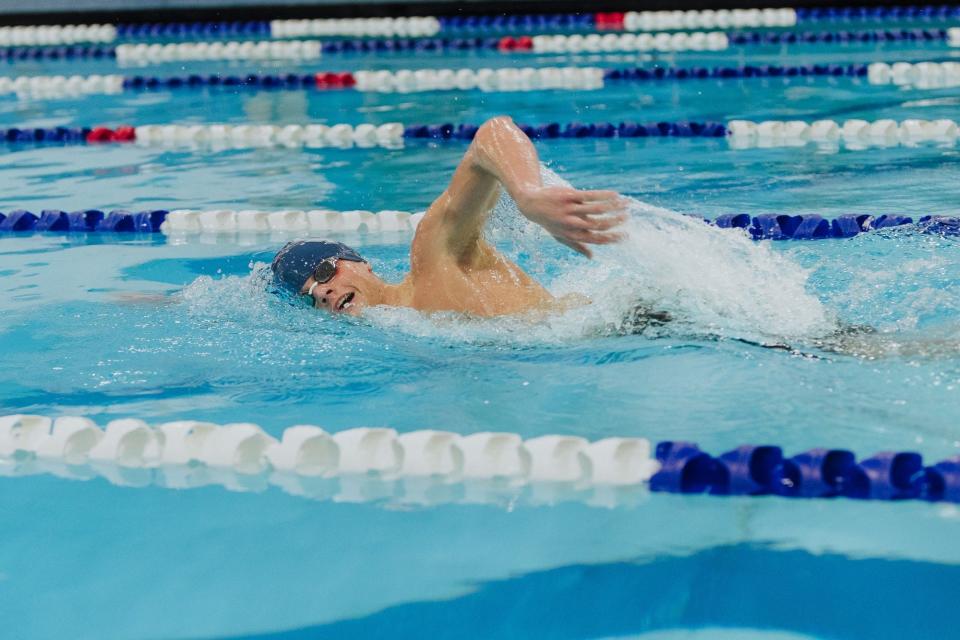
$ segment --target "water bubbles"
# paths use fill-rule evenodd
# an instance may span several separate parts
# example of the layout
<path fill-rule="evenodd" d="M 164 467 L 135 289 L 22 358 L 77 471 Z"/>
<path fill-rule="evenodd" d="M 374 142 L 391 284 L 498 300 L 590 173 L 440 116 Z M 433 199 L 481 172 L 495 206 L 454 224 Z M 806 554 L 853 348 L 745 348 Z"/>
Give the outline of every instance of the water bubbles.
<path fill-rule="evenodd" d="M 631 199 L 627 207 L 632 219 L 625 225 L 629 237 L 621 244 L 598 248 L 595 260 L 589 262 L 556 244 L 541 228 L 525 219 L 511 199 L 504 194 L 494 209 L 488 234 L 511 258 L 519 261 L 558 297 L 574 295 L 590 301 L 561 312 L 485 319 L 467 318 L 461 314 L 444 313 L 425 316 L 409 310 L 377 309 L 367 314 L 371 321 L 385 329 L 403 331 L 418 337 L 435 337 L 458 341 L 507 344 L 562 343 L 608 335 L 643 333 L 650 335 L 712 335 L 764 341 L 812 337 L 829 333 L 836 327 L 831 313 L 806 287 L 809 272 L 790 258 L 771 249 L 769 244 L 752 242 L 744 234 L 713 228 L 696 219 Z M 566 184 L 559 176 L 544 168 L 544 184 Z"/>

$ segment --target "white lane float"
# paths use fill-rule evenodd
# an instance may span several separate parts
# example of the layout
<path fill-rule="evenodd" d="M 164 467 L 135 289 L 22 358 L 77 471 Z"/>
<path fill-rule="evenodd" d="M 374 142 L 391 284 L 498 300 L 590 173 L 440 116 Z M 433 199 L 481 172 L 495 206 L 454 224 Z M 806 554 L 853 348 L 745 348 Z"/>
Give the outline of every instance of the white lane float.
<path fill-rule="evenodd" d="M 245 233 L 249 234 L 268 233 L 292 234 L 308 232 L 329 233 L 413 233 L 424 214 L 390 210 L 377 212 L 361 210 L 344 211 L 320 210 L 301 211 L 297 210 L 275 211 L 241 210 L 190 210 L 182 209 L 169 212 L 160 228 L 164 234 L 175 236 L 206 234 Z"/>
<path fill-rule="evenodd" d="M 400 434 L 389 428 L 357 428 L 331 433 L 313 425 L 297 425 L 284 430 L 278 440 L 254 423 L 215 424 L 188 420 L 164 423 L 155 428 L 138 419 L 111 420 L 103 430 L 86 417 L 64 416 L 52 420 L 43 416 L 13 415 L 0 417 L 0 458 L 8 459 L 20 456 L 55 459 L 74 464 L 94 460 L 126 467 L 171 467 L 201 465 L 251 474 L 274 471 L 311 476 L 332 476 L 373 473 L 391 477 L 437 477 L 449 480 L 505 478 L 522 482 L 596 483 L 621 485 L 644 483 L 657 469 L 650 456 L 650 442 L 639 438 L 609 438 L 592 443 L 578 436 L 548 435 L 527 439 L 510 432 L 481 432 L 464 436 L 448 431 L 418 430 Z"/>
<path fill-rule="evenodd" d="M 955 61 L 933 62 L 926 61 L 914 63 L 906 62 L 897 62 L 890 64 L 883 62 L 870 63 L 867 68 L 867 80 L 870 85 L 893 85 L 905 87 L 928 88 L 936 88 L 960 86 L 960 62 Z"/>
<path fill-rule="evenodd" d="M 357 18 L 337 19 L 308 19 L 276 20 L 270 21 L 270 35 L 274 38 L 298 38 L 324 36 L 351 36 L 356 37 L 367 36 L 390 37 L 427 37 L 436 35 L 441 29 L 440 21 L 435 16 L 416 16 L 412 17 Z"/>
<path fill-rule="evenodd" d="M 955 120 L 944 119 L 931 121 L 910 119 L 899 122 L 889 119 L 873 121 L 852 119 L 844 121 L 821 120 L 810 123 L 798 120 L 790 121 L 764 121 L 759 123 L 745 120 L 734 120 L 727 123 L 728 141 L 731 147 L 736 149 L 802 146 L 812 142 L 827 146 L 838 146 L 842 143 L 846 148 L 856 150 L 876 147 L 911 146 L 927 143 L 949 146 L 955 145 L 958 138 L 958 124 Z"/>
<path fill-rule="evenodd" d="M 118 32 L 114 25 L 106 24 L 85 24 L 83 25 L 41 25 L 7 26 L 0 27 L 0 46 L 66 45 L 81 43 L 109 43 L 115 41 Z"/>
<path fill-rule="evenodd" d="M 960 47 L 960 27 L 952 27 L 947 30 L 947 42 L 948 46 L 953 47 Z"/>
<path fill-rule="evenodd" d="M 561 54 L 619 52 L 635 52 L 716 51 L 726 50 L 729 46 L 729 40 L 725 32 L 687 32 L 643 34 L 628 33 L 535 35 L 532 39 L 532 51 L 536 53 L 556 53 Z"/>
<path fill-rule="evenodd" d="M 67 98 L 84 95 L 109 95 L 118 94 L 123 91 L 123 76 L 114 74 L 110 75 L 101 75 L 95 74 L 87 76 L 74 75 L 70 76 L 57 75 L 45 76 L 28 76 L 0 77 L 0 95 L 7 95 L 14 94 L 20 97 L 53 98 Z"/>
<path fill-rule="evenodd" d="M 192 420 L 169 422 L 153 427 L 138 419 L 112 420 L 104 430 L 85 417 L 65 416 L 52 420 L 45 416 L 13 415 L 0 417 L 0 476 L 18 476 L 47 473 L 75 480 L 86 480 L 99 476 L 124 487 L 155 485 L 178 490 L 218 484 L 232 491 L 264 491 L 270 484 L 302 497 L 348 502 L 391 500 L 401 504 L 480 503 L 502 504 L 516 499 L 529 485 L 529 499 L 536 504 L 550 504 L 574 498 L 595 506 L 617 507 L 619 491 L 629 491 L 632 501 L 659 467 L 648 440 L 637 438 L 607 438 L 593 442 L 576 436 L 548 435 L 527 439 L 510 432 L 485 432 L 466 435 L 436 430 L 418 430 L 400 434 L 388 428 L 357 428 L 331 433 L 312 425 L 293 425 L 276 438 L 251 422 L 222 425 Z"/>
<path fill-rule="evenodd" d="M 670 30 L 723 29 L 730 29 L 772 27 L 794 27 L 797 22 L 797 14 L 793 8 L 775 8 L 755 9 L 686 10 L 626 12 L 624 16 L 624 28 L 628 31 L 639 31 L 646 32 Z"/>
<path fill-rule="evenodd" d="M 349 125 L 341 123 L 329 125 L 317 124 L 276 126 L 248 124 L 230 125 L 223 124 L 161 125 L 143 125 L 135 127 L 135 144 L 146 147 L 187 146 L 199 146 L 241 148 L 264 148 L 268 147 L 309 148 L 335 147 L 342 148 L 368 148 L 373 147 L 402 148 L 404 127 L 399 123 Z"/>
<path fill-rule="evenodd" d="M 289 61 L 312 60 L 320 58 L 322 53 L 322 43 L 317 40 L 302 40 L 280 41 L 267 40 L 263 41 L 204 42 L 119 44 L 115 48 L 117 62 L 122 65 L 135 65 L 142 66 L 179 61 L 257 61 L 280 60 Z"/>
<path fill-rule="evenodd" d="M 324 476 L 333 474 L 339 467 L 340 447 L 327 432 L 317 427 L 309 425 L 298 425 L 289 428 L 284 431 L 280 442 L 274 444 L 266 450 L 265 454 L 272 467 L 279 471 L 308 476 Z"/>
<path fill-rule="evenodd" d="M 136 419 L 121 419 L 109 422 L 104 430 L 104 435 L 88 454 L 90 461 L 111 462 L 121 467 L 143 467 L 158 459 L 163 445 L 163 437 L 161 433 L 150 428 L 144 421 Z"/>
<path fill-rule="evenodd" d="M 479 90 L 485 92 L 520 92 L 555 89 L 560 90 L 594 90 L 604 88 L 604 69 L 597 67 L 566 66 L 566 67 L 487 68 L 473 69 L 361 70 L 354 73 L 355 84 L 354 89 L 365 92 L 390 93 L 411 93 L 429 91 L 452 91 Z"/>

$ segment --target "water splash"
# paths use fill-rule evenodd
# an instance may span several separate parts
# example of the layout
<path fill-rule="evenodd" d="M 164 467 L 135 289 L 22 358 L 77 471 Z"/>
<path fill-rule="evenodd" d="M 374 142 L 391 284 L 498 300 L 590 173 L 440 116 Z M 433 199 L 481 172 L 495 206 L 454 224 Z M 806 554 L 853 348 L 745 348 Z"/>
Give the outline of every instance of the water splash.
<path fill-rule="evenodd" d="M 553 241 L 543 229 L 524 218 L 514 201 L 505 194 L 497 203 L 486 232 L 513 260 L 518 260 L 556 296 L 577 294 L 590 300 L 590 304 L 555 313 L 477 319 L 458 313 L 422 314 L 410 309 L 380 307 L 366 310 L 364 320 L 383 330 L 398 331 L 410 337 L 447 339 L 455 342 L 509 344 L 561 343 L 607 335 L 644 332 L 658 335 L 727 337 L 765 342 L 789 341 L 829 334 L 837 325 L 826 307 L 805 289 L 810 272 L 785 255 L 738 232 L 711 227 L 700 220 L 629 198 L 630 221 L 625 225 L 626 241 L 597 249 L 596 259 L 589 262 Z M 265 321 L 265 316 L 287 329 L 339 334 L 346 330 L 343 318 L 312 319 L 312 314 L 290 314 L 288 305 L 277 304 L 276 297 L 265 293 L 269 286 L 269 269 L 258 262 L 249 278 L 218 280 L 199 278 L 182 292 L 198 316 L 213 322 Z M 566 184 L 560 177 L 544 168 L 545 184 Z M 208 304 L 212 297 L 224 304 Z"/>
<path fill-rule="evenodd" d="M 578 294 L 593 301 L 589 305 L 553 315 L 467 320 L 458 314 L 434 314 L 428 320 L 409 310 L 379 309 L 369 314 L 375 323 L 425 336 L 438 335 L 468 341 L 553 342 L 642 330 L 675 335 L 708 335 L 764 341 L 788 341 L 830 333 L 837 326 L 829 310 L 805 288 L 810 272 L 767 245 L 753 242 L 743 233 L 711 227 L 700 220 L 629 198 L 630 219 L 623 229 L 629 234 L 624 242 L 596 250 L 596 259 L 588 263 L 561 247 L 559 253 L 543 229 L 525 219 L 512 199 L 505 195 L 496 203 L 488 233 L 513 260 L 523 258 L 529 271 L 542 280 L 555 296 Z M 568 184 L 550 170 L 544 169 L 544 184 Z M 669 315 L 671 323 L 648 322 L 647 312 Z"/>

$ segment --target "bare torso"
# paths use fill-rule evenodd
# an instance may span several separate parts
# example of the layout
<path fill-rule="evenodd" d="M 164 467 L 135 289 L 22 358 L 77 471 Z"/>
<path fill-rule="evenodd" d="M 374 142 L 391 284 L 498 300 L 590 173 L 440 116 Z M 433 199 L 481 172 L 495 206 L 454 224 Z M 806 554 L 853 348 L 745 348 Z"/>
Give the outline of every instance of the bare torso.
<path fill-rule="evenodd" d="M 431 224 L 439 224 L 437 220 L 425 221 L 411 245 L 411 270 L 404 284 L 410 288 L 410 305 L 421 311 L 458 311 L 480 316 L 492 316 L 521 313 L 555 307 L 558 301 L 542 286 L 519 267 L 484 240 L 478 240 L 478 249 L 463 257 L 449 251 L 439 250 L 432 245 L 438 241 L 438 234 L 432 233 Z"/>
<path fill-rule="evenodd" d="M 411 270 L 404 282 L 388 290 L 382 303 L 411 307 L 421 311 L 453 311 L 484 317 L 559 310 L 586 303 L 586 299 L 556 299 L 533 278 L 484 239 L 483 229 L 503 188 L 515 201 L 521 214 L 544 229 L 561 243 L 589 257 L 588 245 L 615 242 L 622 236 L 611 229 L 625 220 L 618 194 L 610 191 L 582 191 L 566 186 L 543 186 L 539 160 L 529 139 L 507 118 L 495 118 L 481 126 L 445 191 L 432 203 L 419 223 L 411 248 Z"/>

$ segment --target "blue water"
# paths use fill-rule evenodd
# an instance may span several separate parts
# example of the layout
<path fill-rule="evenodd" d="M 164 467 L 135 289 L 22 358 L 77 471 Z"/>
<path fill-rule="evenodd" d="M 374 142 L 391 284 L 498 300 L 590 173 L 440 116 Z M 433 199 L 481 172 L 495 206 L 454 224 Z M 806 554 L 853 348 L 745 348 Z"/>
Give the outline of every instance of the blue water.
<path fill-rule="evenodd" d="M 792 453 L 816 446 L 843 446 L 863 455 L 890 449 L 919 451 L 932 460 L 960 454 L 960 251 L 957 240 L 896 230 L 829 242 L 779 243 L 753 253 L 718 231 L 705 236 L 673 222 L 659 228 L 638 204 L 632 241 L 590 263 L 498 216 L 492 228 L 501 246 L 553 289 L 587 290 L 611 313 L 625 294 L 650 299 L 682 320 L 656 335 L 617 335 L 596 318 L 561 317 L 536 327 L 379 314 L 356 323 L 287 305 L 266 293 L 259 272 L 283 238 L 214 243 L 204 238 L 38 235 L 0 238 L 0 412 L 120 418 L 257 422 L 273 434 L 300 422 L 335 430 L 358 426 L 505 431 L 693 440 L 716 453 L 743 443 L 775 443 Z M 467 504 L 461 495 L 426 508 L 402 501 L 403 488 L 386 483 L 369 502 L 332 501 L 340 487 L 317 487 L 313 501 L 264 482 L 231 492 L 215 485 L 189 490 L 120 487 L 98 478 L 82 482 L 43 474 L 0 479 L 0 617 L 17 638 L 475 637 L 816 638 L 950 637 L 960 511 L 944 505 L 666 496 L 637 491 L 558 502 L 530 492 L 500 504 Z M 615 85 L 594 93 L 364 95 L 330 92 L 179 91 L 40 101 L 0 100 L 0 127 L 201 122 L 476 122 L 503 112 L 523 122 L 751 118 L 958 118 L 956 91 L 875 87 L 841 78 Z M 57 208 L 422 209 L 440 192 L 464 149 L 461 143 L 421 144 L 398 150 L 162 150 L 132 146 L 16 148 L 0 157 L 0 210 Z M 723 140 L 559 140 L 537 143 L 544 164 L 578 187 L 616 189 L 646 203 L 707 217 L 733 212 L 957 214 L 960 196 L 957 149 L 925 147 L 827 153 L 815 148 L 731 151 Z M 927 48 L 850 46 L 761 49 L 675 56 L 677 64 L 944 59 L 952 54 L 938 43 Z M 404 237 L 346 236 L 387 279 L 400 279 L 409 261 Z M 868 325 L 878 330 L 868 343 L 824 350 L 821 330 L 796 328 L 802 319 L 822 315 L 830 326 Z M 501 56 L 394 57 L 377 67 L 513 64 Z M 65 63 L 11 65 L 9 73 L 74 73 Z M 738 339 L 786 341 L 814 358 L 763 349 Z M 328 58 L 321 68 L 369 68 L 372 57 Z M 171 295 L 170 305 L 122 300 L 130 292 Z M 169 65 L 158 73 L 208 72 L 221 68 L 209 64 Z M 576 63 L 632 63 L 630 56 L 581 56 Z M 77 65 L 78 73 L 113 70 L 103 62 Z"/>

